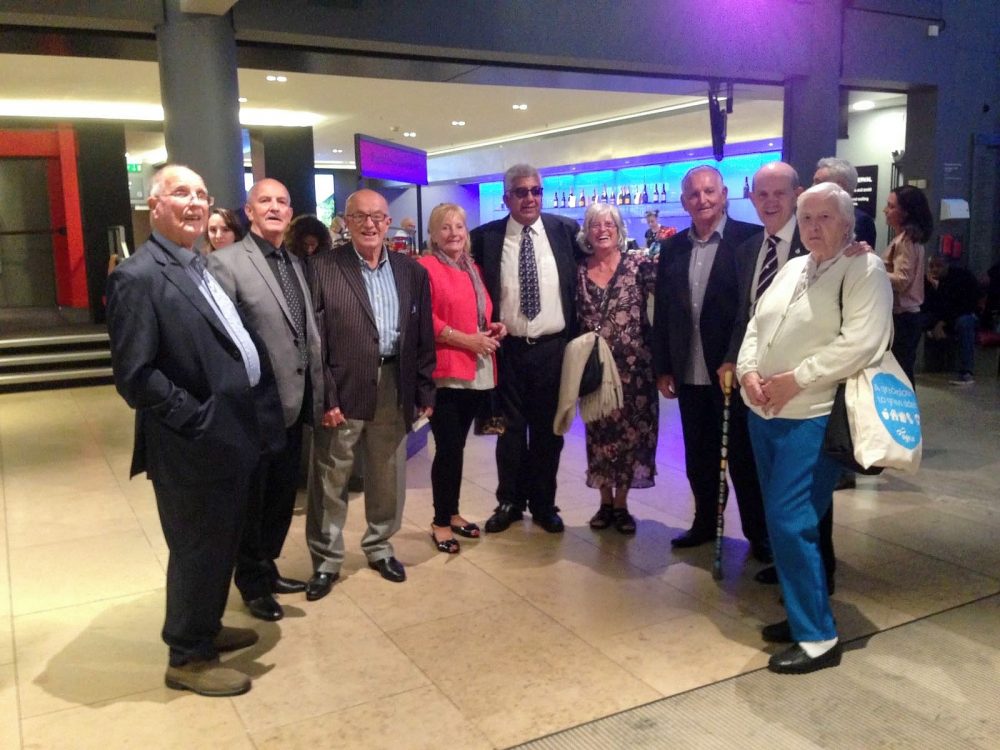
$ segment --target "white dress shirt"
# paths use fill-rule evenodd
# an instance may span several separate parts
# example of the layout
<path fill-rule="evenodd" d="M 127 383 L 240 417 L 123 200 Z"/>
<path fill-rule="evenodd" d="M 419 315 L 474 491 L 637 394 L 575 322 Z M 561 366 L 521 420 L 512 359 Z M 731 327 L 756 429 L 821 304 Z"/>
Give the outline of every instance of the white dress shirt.
<path fill-rule="evenodd" d="M 792 241 L 796 227 L 796 220 L 794 216 L 775 234 L 779 239 L 777 246 L 777 270 L 781 269 L 789 258 Z M 756 302 L 757 288 L 760 274 L 766 254 L 768 236 L 765 229 L 765 236 L 757 255 L 753 279 L 750 289 L 750 300 L 751 306 Z"/>
<path fill-rule="evenodd" d="M 505 324 L 510 335 L 536 338 L 544 335 L 557 333 L 565 329 L 566 323 L 562 308 L 558 271 L 554 255 L 540 216 L 529 228 L 532 238 L 538 275 L 541 310 L 533 320 L 528 320 L 520 311 L 519 259 L 523 226 L 512 218 L 508 218 L 501 256 L 500 280 L 501 296 L 499 307 L 500 320 Z"/>

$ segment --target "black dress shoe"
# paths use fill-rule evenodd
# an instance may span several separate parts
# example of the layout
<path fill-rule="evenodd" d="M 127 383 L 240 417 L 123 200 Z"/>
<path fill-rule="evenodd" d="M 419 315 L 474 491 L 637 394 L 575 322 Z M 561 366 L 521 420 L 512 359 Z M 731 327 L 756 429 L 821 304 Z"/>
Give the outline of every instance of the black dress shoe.
<path fill-rule="evenodd" d="M 279 575 L 274 581 L 272 585 L 272 592 L 276 594 L 289 594 L 300 593 L 306 591 L 306 582 L 284 577 Z"/>
<path fill-rule="evenodd" d="M 692 548 L 714 540 L 715 536 L 714 532 L 704 532 L 693 529 L 687 531 L 671 540 L 671 546 L 675 548 Z"/>
<path fill-rule="evenodd" d="M 498 533 L 506 530 L 512 523 L 523 519 L 523 511 L 508 504 L 497 506 L 492 516 L 484 523 L 484 528 L 487 533 Z"/>
<path fill-rule="evenodd" d="M 339 573 L 320 572 L 316 572 L 305 585 L 306 601 L 316 601 L 326 596 L 331 590 L 334 583 L 339 577 Z"/>
<path fill-rule="evenodd" d="M 817 657 L 810 657 L 798 643 L 779 654 L 772 656 L 768 664 L 768 669 L 773 672 L 785 674 L 805 674 L 826 668 L 838 666 L 841 662 L 842 652 L 842 647 L 839 641 L 831 649 Z"/>
<path fill-rule="evenodd" d="M 772 551 L 770 546 L 767 542 L 751 544 L 751 554 L 754 559 L 763 564 L 770 565 L 774 562 Z"/>
<path fill-rule="evenodd" d="M 780 622 L 764 626 L 761 632 L 761 636 L 764 641 L 770 643 L 790 643 L 794 642 L 791 632 L 788 619 Z"/>
<path fill-rule="evenodd" d="M 245 602 L 251 615 L 256 618 L 267 621 L 277 621 L 283 618 L 284 613 L 282 608 L 270 593 L 268 594 Z"/>
<path fill-rule="evenodd" d="M 536 515 L 532 514 L 532 519 L 534 523 L 540 526 L 548 533 L 560 533 L 564 532 L 564 523 L 558 514 L 554 511 L 546 514 Z"/>
<path fill-rule="evenodd" d="M 754 580 L 761 584 L 770 585 L 778 584 L 778 574 L 775 566 L 771 565 L 771 566 L 763 568 L 754 575 Z"/>
<path fill-rule="evenodd" d="M 403 565 L 394 557 L 390 557 L 368 562 L 369 567 L 377 571 L 385 579 L 391 582 L 404 582 L 406 579 L 406 574 Z"/>

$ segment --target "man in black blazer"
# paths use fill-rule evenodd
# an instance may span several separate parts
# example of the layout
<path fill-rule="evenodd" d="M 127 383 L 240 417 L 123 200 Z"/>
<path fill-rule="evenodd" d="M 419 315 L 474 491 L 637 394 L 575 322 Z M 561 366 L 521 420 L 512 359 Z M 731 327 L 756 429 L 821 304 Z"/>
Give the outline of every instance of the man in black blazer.
<path fill-rule="evenodd" d="M 265 342 L 278 387 L 284 414 L 285 448 L 276 454 L 263 456 L 251 482 L 247 511 L 234 578 L 251 615 L 266 621 L 278 621 L 285 613 L 273 595 L 303 592 L 306 583 L 279 575 L 277 563 L 292 519 L 299 482 L 304 424 L 319 424 L 323 382 L 319 336 L 302 262 L 284 246 L 284 239 L 293 211 L 286 186 L 276 180 L 265 178 L 252 185 L 245 208 L 251 229 L 241 241 L 211 253 L 207 258 L 208 268 L 236 304 L 253 332 Z"/>
<path fill-rule="evenodd" d="M 693 547 L 715 539 L 723 401 L 718 372 L 727 359 L 733 329 L 739 312 L 739 286 L 737 248 L 760 228 L 726 217 L 727 192 L 720 171 L 706 165 L 692 168 L 683 178 L 681 204 L 692 217 L 691 228 L 664 241 L 659 255 L 655 305 L 653 350 L 658 389 L 665 398 L 679 398 L 687 475 L 695 500 L 695 515 L 691 528 L 671 541 L 675 548 Z M 772 560 L 764 517 L 762 500 L 747 431 L 738 429 L 729 435 L 728 464 L 739 506 L 743 532 L 750 544 L 753 556 L 764 563 Z M 731 426 L 739 423 L 742 403 L 738 397 L 731 399 Z"/>
<path fill-rule="evenodd" d="M 394 556 L 390 538 L 400 527 L 405 494 L 406 446 L 404 438 L 417 416 L 430 416 L 433 410 L 435 351 L 428 276 L 423 267 L 405 254 L 389 252 L 383 243 L 391 221 L 386 200 L 379 194 L 365 188 L 348 197 L 345 214 L 351 230 L 351 243 L 311 256 L 311 291 L 321 332 L 324 385 L 323 417 L 314 442 L 314 480 L 310 488 L 307 537 L 315 572 L 307 585 L 307 597 L 313 601 L 327 595 L 338 576 L 344 557 L 343 529 L 347 513 L 348 484 L 356 455 L 364 461 L 365 512 L 368 525 L 361 544 L 370 566 L 389 582 L 405 581 L 405 569 Z"/>
<path fill-rule="evenodd" d="M 487 533 L 503 532 L 529 508 L 534 522 L 550 533 L 561 533 L 565 528 L 555 506 L 558 467 L 564 440 L 552 430 L 557 406 L 563 351 L 575 327 L 576 222 L 563 217 L 541 213 L 542 189 L 539 172 L 528 164 L 518 164 L 504 174 L 504 201 L 510 212 L 509 216 L 480 226 L 471 233 L 472 255 L 483 270 L 486 286 L 494 303 L 494 319 L 505 324 L 510 334 L 502 341 L 499 357 L 498 396 L 507 423 L 505 432 L 497 438 L 496 456 L 498 476 L 497 507 L 484 526 Z"/>
<path fill-rule="evenodd" d="M 833 182 L 853 196 L 857 187 L 858 175 L 856 168 L 846 160 L 834 157 L 826 157 L 818 161 L 812 184 L 819 184 L 823 182 Z M 856 206 L 855 211 L 855 240 L 862 242 L 866 242 L 871 248 L 875 248 L 877 235 L 874 218 Z"/>
<path fill-rule="evenodd" d="M 169 164 L 154 176 L 148 201 L 153 235 L 130 259 L 119 265 L 108 279 L 108 323 L 116 388 L 137 414 L 131 476 L 145 471 L 153 485 L 169 557 L 166 586 L 166 616 L 162 636 L 171 651 L 165 680 L 168 687 L 214 696 L 238 695 L 250 689 L 250 679 L 238 671 L 219 666 L 218 653 L 250 646 L 258 639 L 255 631 L 221 626 L 245 508 L 247 482 L 262 450 L 278 450 L 283 439 L 281 408 L 265 351 L 243 324 L 234 304 L 206 271 L 194 244 L 204 233 L 210 201 L 202 179 L 190 169 Z"/>

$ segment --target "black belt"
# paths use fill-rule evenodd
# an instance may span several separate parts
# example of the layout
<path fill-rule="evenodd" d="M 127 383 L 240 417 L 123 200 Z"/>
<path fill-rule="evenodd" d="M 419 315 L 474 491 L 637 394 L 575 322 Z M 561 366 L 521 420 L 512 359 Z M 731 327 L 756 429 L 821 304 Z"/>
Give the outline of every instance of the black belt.
<path fill-rule="evenodd" d="M 504 340 L 525 345 L 532 346 L 554 340 L 565 338 L 564 331 L 548 334 L 537 337 L 527 337 L 509 336 Z"/>
<path fill-rule="evenodd" d="M 391 355 L 389 356 L 380 356 L 380 367 L 386 364 L 394 363 L 398 359 L 397 355 Z"/>

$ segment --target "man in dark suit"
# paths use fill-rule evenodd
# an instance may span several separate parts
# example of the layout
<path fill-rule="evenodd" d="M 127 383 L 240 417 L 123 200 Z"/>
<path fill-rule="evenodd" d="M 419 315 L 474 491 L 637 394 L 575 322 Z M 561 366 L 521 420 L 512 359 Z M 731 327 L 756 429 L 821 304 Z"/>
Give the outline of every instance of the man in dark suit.
<path fill-rule="evenodd" d="M 659 255 L 655 305 L 653 350 L 658 389 L 665 398 L 679 398 L 687 475 L 695 500 L 695 515 L 691 528 L 670 542 L 676 548 L 694 547 L 714 539 L 718 498 L 723 400 L 717 374 L 727 357 L 732 331 L 739 312 L 739 281 L 736 249 L 760 228 L 726 217 L 727 190 L 720 172 L 707 164 L 691 169 L 682 180 L 681 204 L 692 218 L 691 228 L 664 241 Z M 750 543 L 753 556 L 763 562 L 772 562 L 761 496 L 748 435 L 738 427 L 742 402 L 734 397 L 731 407 L 731 424 L 738 428 L 729 435 L 728 464 L 738 502 L 744 535 Z"/>
<path fill-rule="evenodd" d="M 108 279 L 108 321 L 116 388 L 137 414 L 131 476 L 145 471 L 153 485 L 169 557 L 166 586 L 166 616 L 162 636 L 171 651 L 165 679 L 168 687 L 214 696 L 238 695 L 251 689 L 247 675 L 219 666 L 218 653 L 250 646 L 258 639 L 253 630 L 225 627 L 221 624 L 245 509 L 247 482 L 262 450 L 278 450 L 282 438 L 280 405 L 264 349 L 246 329 L 232 301 L 206 271 L 194 244 L 203 234 L 211 201 L 201 178 L 188 168 L 169 164 L 154 176 L 148 201 L 153 235 L 131 258 L 118 266 Z"/>
<path fill-rule="evenodd" d="M 252 616 L 274 622 L 283 617 L 283 610 L 273 595 L 305 591 L 306 583 L 281 576 L 276 564 L 291 522 L 299 482 L 304 424 L 319 424 L 322 404 L 322 374 L 319 336 L 301 261 L 284 247 L 284 236 L 292 215 L 289 193 L 283 184 L 273 179 L 262 179 L 251 188 L 245 209 L 251 227 L 244 240 L 209 254 L 206 265 L 239 308 L 252 331 L 264 341 L 277 382 L 284 415 L 285 448 L 276 454 L 263 456 L 253 476 L 234 580 Z"/>
<path fill-rule="evenodd" d="M 552 430 L 557 407 L 563 352 L 575 326 L 576 222 L 563 217 L 541 213 L 542 191 L 540 175 L 531 165 L 519 164 L 508 169 L 504 176 L 504 201 L 510 212 L 508 217 L 479 226 L 471 234 L 472 255 L 483 270 L 486 286 L 494 302 L 494 319 L 505 324 L 510 334 L 502 341 L 499 357 L 498 394 L 507 429 L 497 440 L 496 455 L 498 476 L 497 507 L 484 526 L 488 533 L 505 531 L 511 523 L 522 519 L 525 508 L 530 509 L 533 521 L 552 534 L 565 530 L 555 505 L 558 467 L 564 440 Z"/>
<path fill-rule="evenodd" d="M 856 168 L 846 160 L 834 157 L 826 157 L 818 161 L 812 184 L 819 184 L 823 182 L 832 182 L 838 185 L 853 197 L 857 187 L 858 175 Z M 855 211 L 855 240 L 865 242 L 872 248 L 875 248 L 877 235 L 874 218 L 856 206 Z"/>
<path fill-rule="evenodd" d="M 405 568 L 394 556 L 390 538 L 400 528 L 405 492 L 405 436 L 417 416 L 430 416 L 433 410 L 435 351 L 428 276 L 423 267 L 404 254 L 389 252 L 383 243 L 391 221 L 385 198 L 366 188 L 349 196 L 345 213 L 351 232 L 351 243 L 312 256 L 310 284 L 322 337 L 324 389 L 324 413 L 314 441 L 314 480 L 310 488 L 307 537 L 315 572 L 307 585 L 307 596 L 314 600 L 327 595 L 338 576 L 344 556 L 343 529 L 347 512 L 348 483 L 356 455 L 363 459 L 367 529 L 360 543 L 370 566 L 391 582 L 405 581 Z"/>

